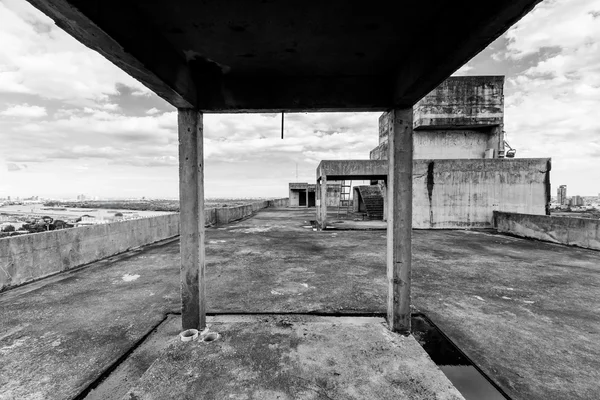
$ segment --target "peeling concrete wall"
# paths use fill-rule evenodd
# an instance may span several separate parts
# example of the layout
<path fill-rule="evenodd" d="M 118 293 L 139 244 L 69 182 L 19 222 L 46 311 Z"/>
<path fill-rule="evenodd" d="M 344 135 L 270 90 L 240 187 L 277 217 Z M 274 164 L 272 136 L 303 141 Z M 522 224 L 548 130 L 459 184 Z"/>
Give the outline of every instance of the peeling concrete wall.
<path fill-rule="evenodd" d="M 504 106 L 503 88 L 504 76 L 471 76 L 469 77 L 451 77 L 427 95 L 414 106 L 414 159 L 430 159 L 483 158 L 485 150 L 490 148 L 495 150 L 495 158 L 500 150 L 504 150 L 503 118 Z M 370 159 L 375 160 L 387 159 L 387 140 L 392 127 L 392 112 L 386 112 L 379 117 L 379 145 L 370 152 Z"/>
<path fill-rule="evenodd" d="M 415 160 L 413 167 L 413 228 L 426 229 L 471 228 L 492 227 L 493 211 L 513 212 L 545 215 L 550 200 L 548 196 L 549 188 L 550 159 L 475 159 L 473 160 Z"/>
<path fill-rule="evenodd" d="M 447 127 L 472 127 L 498 125 L 503 124 L 504 98 L 503 94 L 504 76 L 466 76 L 464 77 L 451 77 L 442 82 L 439 86 L 416 103 L 414 110 L 414 129 L 443 129 Z"/>
<path fill-rule="evenodd" d="M 496 148 L 497 146 L 490 142 L 490 134 L 486 131 L 462 130 L 446 130 L 442 131 L 423 131 L 415 132 L 413 141 L 414 149 L 414 159 L 468 159 L 483 158 L 485 150 L 489 148 Z M 370 160 L 386 160 L 388 156 L 388 143 L 386 139 L 370 152 Z"/>
<path fill-rule="evenodd" d="M 518 213 L 494 212 L 494 219 L 495 226 L 498 232 L 550 242 L 574 246 L 591 249 L 600 250 L 600 220 L 581 218 L 576 218 L 555 216 L 523 214 Z"/>
<path fill-rule="evenodd" d="M 290 207 L 299 207 L 300 192 L 297 190 L 290 189 L 289 192 L 289 201 Z"/>
<path fill-rule="evenodd" d="M 64 271 L 138 247 L 179 235 L 179 214 L 169 214 L 160 216 L 91 226 L 18 236 L 0 239 L 0 290 L 62 271 Z"/>
<path fill-rule="evenodd" d="M 160 216 L 91 226 L 17 236 L 0 239 L 0 291 L 36 279 L 70 269 L 121 253 L 133 248 L 143 246 L 179 235 L 179 213 Z M 268 200 L 240 206 L 205 209 L 205 225 L 213 225 L 227 223 L 247 217 L 261 209 L 269 207 L 288 207 L 288 198 Z"/>
<path fill-rule="evenodd" d="M 329 206 L 336 207 L 339 205 L 341 190 L 341 183 L 339 183 L 327 182 L 327 188 L 326 205 Z"/>

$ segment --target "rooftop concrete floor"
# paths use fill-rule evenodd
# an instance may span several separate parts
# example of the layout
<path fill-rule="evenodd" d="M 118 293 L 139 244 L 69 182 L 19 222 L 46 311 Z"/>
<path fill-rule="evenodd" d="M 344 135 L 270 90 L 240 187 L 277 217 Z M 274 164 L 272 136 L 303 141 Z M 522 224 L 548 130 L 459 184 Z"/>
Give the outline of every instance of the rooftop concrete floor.
<path fill-rule="evenodd" d="M 221 337 L 213 342 L 182 342 L 173 337 L 169 346 L 144 374 L 135 386 L 122 398 L 127 399 L 266 399 L 390 399 L 465 400 L 439 370 L 412 336 L 406 337 L 389 332 L 383 318 L 324 317 L 302 315 L 272 316 L 247 316 L 220 316 L 209 318 L 208 323 L 212 331 L 218 332 Z"/>
<path fill-rule="evenodd" d="M 426 314 L 481 368 L 514 399 L 595 399 L 599 390 L 600 328 L 600 252 L 472 231 L 414 231 L 413 303 L 418 310 Z M 131 389 L 165 347 L 178 331 L 178 317 L 167 315 L 179 309 L 178 243 L 174 241 L 105 260 L 81 270 L 57 276 L 0 294 L 0 399 L 74 398 L 120 359 L 125 359 L 106 382 L 118 381 L 111 389 L 118 388 L 112 396 L 95 398 L 118 398 L 130 389 L 144 395 L 145 376 L 139 388 Z M 385 313 L 385 231 L 313 231 L 307 221 L 314 219 L 314 210 L 268 209 L 245 221 L 207 231 L 208 310 L 214 314 L 266 313 L 313 313 L 339 315 Z M 219 330 L 248 338 L 245 343 L 251 348 L 250 331 L 262 332 L 269 325 L 279 329 L 278 320 L 268 316 L 264 325 L 250 319 L 243 325 L 234 324 L 221 317 Z M 328 321 L 297 321 L 291 316 L 288 339 L 278 335 L 278 342 L 285 354 L 295 351 L 290 344 L 299 334 L 302 324 L 321 324 L 318 328 L 337 336 Z M 309 385 L 316 396 L 341 393 Z M 131 355 L 127 352 L 158 326 L 158 333 L 149 336 Z M 192 361 L 189 354 L 181 351 L 181 367 Z M 148 372 L 160 371 L 162 356 Z M 228 338 L 216 346 L 232 345 Z M 176 354 L 167 347 L 166 358 Z M 160 342 L 156 337 L 170 338 Z"/>

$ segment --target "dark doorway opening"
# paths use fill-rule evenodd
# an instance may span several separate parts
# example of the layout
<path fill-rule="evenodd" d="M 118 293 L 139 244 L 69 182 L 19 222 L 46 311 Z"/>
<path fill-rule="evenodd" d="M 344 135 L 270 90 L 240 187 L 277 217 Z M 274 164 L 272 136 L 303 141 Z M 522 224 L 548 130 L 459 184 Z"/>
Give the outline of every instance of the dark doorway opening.
<path fill-rule="evenodd" d="M 308 207 L 315 207 L 316 205 L 316 192 L 308 192 Z"/>
<path fill-rule="evenodd" d="M 307 204 L 306 199 L 306 193 L 308 193 L 304 190 L 300 190 L 299 193 L 299 206 L 306 206 Z"/>

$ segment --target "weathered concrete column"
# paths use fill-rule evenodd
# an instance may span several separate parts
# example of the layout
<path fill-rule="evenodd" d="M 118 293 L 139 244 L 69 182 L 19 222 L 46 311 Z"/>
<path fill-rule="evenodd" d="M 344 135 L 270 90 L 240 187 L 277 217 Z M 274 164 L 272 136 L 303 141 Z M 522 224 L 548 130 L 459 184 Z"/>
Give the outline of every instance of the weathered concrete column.
<path fill-rule="evenodd" d="M 490 134 L 487 145 L 488 148 L 494 148 L 494 158 L 498 158 L 500 150 L 504 153 L 504 136 L 503 125 L 499 125 L 491 128 Z"/>
<path fill-rule="evenodd" d="M 181 260 L 180 273 L 183 329 L 204 329 L 206 325 L 205 296 L 205 265 L 204 188 L 203 137 L 203 114 L 195 110 L 185 109 L 178 109 L 179 158 L 180 194 L 180 246 Z"/>
<path fill-rule="evenodd" d="M 308 186 L 305 192 L 306 200 L 306 208 L 309 208 L 309 196 L 308 192 L 309 194 Z"/>
<path fill-rule="evenodd" d="M 387 189 L 387 182 L 382 180 L 380 184 L 379 184 L 383 199 L 383 221 L 387 221 L 388 209 L 387 204 L 388 206 Z"/>
<path fill-rule="evenodd" d="M 388 296 L 387 318 L 390 330 L 406 335 L 410 334 L 411 320 L 410 304 L 411 300 L 411 264 L 412 250 L 411 246 L 412 226 L 412 181 L 413 159 L 413 108 L 393 110 L 393 121 L 389 138 L 387 194 L 387 262 Z"/>
<path fill-rule="evenodd" d="M 320 180 L 317 183 L 317 190 L 317 226 L 319 230 L 325 230 L 327 222 L 327 205 L 326 201 L 327 193 L 327 181 L 326 176 L 322 176 Z"/>

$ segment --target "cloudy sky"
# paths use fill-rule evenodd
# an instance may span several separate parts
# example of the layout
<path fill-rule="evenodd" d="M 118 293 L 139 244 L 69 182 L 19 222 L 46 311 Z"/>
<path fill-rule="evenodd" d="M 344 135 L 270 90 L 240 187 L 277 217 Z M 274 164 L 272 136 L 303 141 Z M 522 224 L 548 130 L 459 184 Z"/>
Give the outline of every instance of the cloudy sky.
<path fill-rule="evenodd" d="M 88 49 L 55 26 L 50 20 L 23 0 L 0 0 L 0 197 L 14 196 L 74 197 L 78 194 L 106 197 L 142 197 L 176 198 L 178 194 L 176 110 L 98 54 Z M 509 144 L 518 150 L 517 157 L 553 157 L 552 185 L 569 184 L 569 194 L 596 195 L 600 190 L 600 0 L 547 0 L 460 70 L 461 75 L 506 75 L 505 96 L 505 127 Z M 226 197 L 287 196 L 287 181 L 312 181 L 318 161 L 324 159 L 368 158 L 368 151 L 377 145 L 377 113 L 356 114 L 292 114 L 286 116 L 286 138 L 280 140 L 280 115 L 206 115 L 205 119 L 206 197 Z"/>

